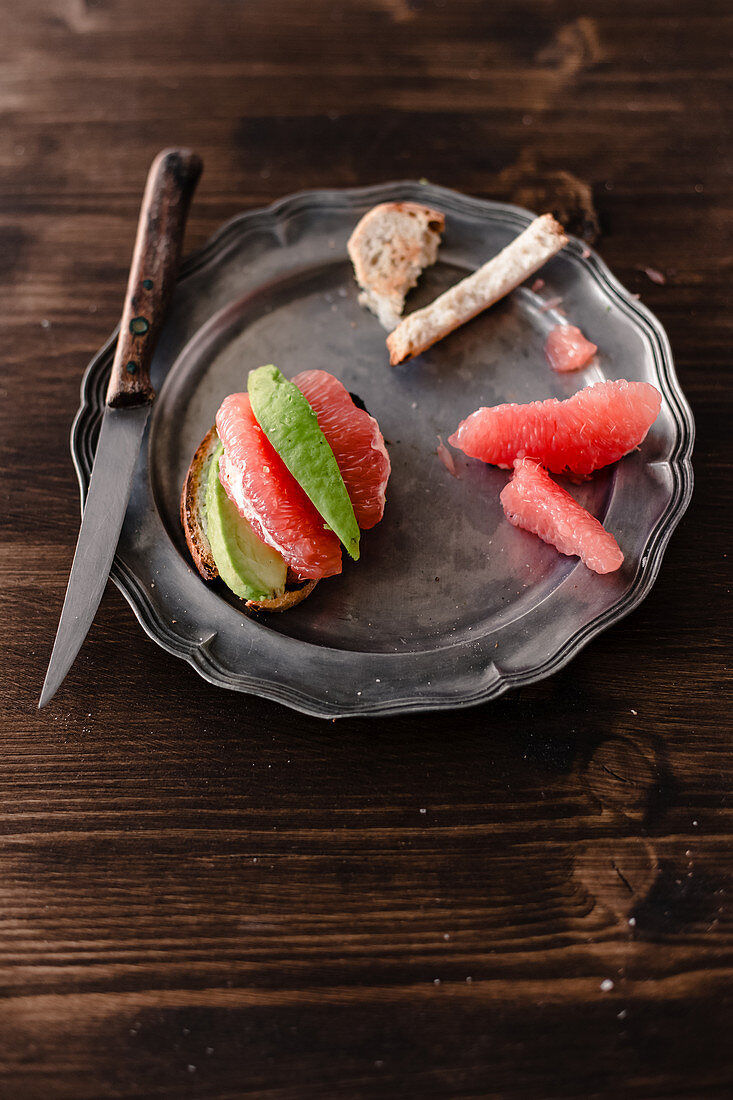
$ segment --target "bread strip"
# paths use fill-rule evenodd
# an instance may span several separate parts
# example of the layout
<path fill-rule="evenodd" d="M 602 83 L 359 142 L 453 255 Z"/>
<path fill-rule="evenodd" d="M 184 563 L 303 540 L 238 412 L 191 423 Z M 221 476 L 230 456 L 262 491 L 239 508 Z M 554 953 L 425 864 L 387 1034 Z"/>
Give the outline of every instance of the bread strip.
<path fill-rule="evenodd" d="M 402 321 L 387 338 L 391 366 L 395 365 L 422 352 L 455 329 L 493 304 L 518 286 L 541 267 L 567 243 L 567 238 L 561 225 L 548 213 L 537 218 L 514 240 L 488 262 L 445 292 L 428 306 L 411 314 Z"/>

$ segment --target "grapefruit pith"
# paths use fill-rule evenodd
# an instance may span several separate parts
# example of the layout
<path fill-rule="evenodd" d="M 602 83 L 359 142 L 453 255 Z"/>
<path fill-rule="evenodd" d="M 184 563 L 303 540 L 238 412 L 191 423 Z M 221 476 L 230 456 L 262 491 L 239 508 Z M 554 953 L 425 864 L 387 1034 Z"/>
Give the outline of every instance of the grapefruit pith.
<path fill-rule="evenodd" d="M 513 477 L 501 492 L 500 497 L 505 514 L 512 524 L 530 531 L 554 546 L 563 554 L 579 556 L 588 567 L 598 573 L 603 574 L 617 570 L 623 562 L 623 555 L 614 537 L 566 491 L 554 482 L 536 461 L 526 458 L 515 460 Z"/>
<path fill-rule="evenodd" d="M 517 458 L 530 457 L 538 460 L 546 468 L 556 473 L 569 472 L 586 475 L 621 458 L 641 443 L 658 414 L 661 406 L 661 394 L 649 383 L 620 380 L 599 383 L 585 388 L 566 400 L 551 399 L 523 404 L 509 404 L 480 408 L 463 421 L 448 441 L 469 456 L 509 469 Z"/>

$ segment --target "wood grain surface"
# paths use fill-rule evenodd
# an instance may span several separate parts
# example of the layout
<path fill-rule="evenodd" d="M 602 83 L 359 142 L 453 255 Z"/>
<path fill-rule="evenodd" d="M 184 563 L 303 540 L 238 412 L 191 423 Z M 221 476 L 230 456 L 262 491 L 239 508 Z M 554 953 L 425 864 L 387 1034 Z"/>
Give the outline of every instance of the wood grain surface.
<path fill-rule="evenodd" d="M 0 208 L 2 676 L 0 682 L 0 1097 L 25 1100 L 354 1097 L 703 1098 L 732 1095 L 731 775 L 730 571 L 731 501 L 731 18 L 721 0 L 495 0 L 0 0 Z M 57 698 L 40 714 L 36 708 L 78 531 L 78 489 L 67 445 L 83 368 L 119 319 L 145 174 L 156 151 L 172 144 L 197 149 L 206 165 L 187 231 L 187 248 L 198 246 L 228 217 L 297 189 L 421 177 L 474 194 L 553 210 L 597 246 L 613 272 L 662 319 L 697 423 L 694 502 L 669 545 L 658 582 L 640 609 L 596 639 L 557 676 L 463 713 L 330 723 L 215 689 L 146 638 L 118 591 L 109 586 L 82 652 Z"/>

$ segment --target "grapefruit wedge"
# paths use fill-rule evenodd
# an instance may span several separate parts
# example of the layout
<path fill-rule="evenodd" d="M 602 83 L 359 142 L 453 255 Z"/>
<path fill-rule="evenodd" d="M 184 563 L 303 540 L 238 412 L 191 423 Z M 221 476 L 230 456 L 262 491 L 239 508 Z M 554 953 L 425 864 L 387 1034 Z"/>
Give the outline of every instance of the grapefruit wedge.
<path fill-rule="evenodd" d="M 381 520 L 384 512 L 386 487 L 391 468 L 383 437 L 376 420 L 364 410 L 357 407 L 343 384 L 331 374 L 322 370 L 309 370 L 297 374 L 292 380 L 305 397 L 317 416 L 318 424 L 333 452 L 352 504 L 358 525 L 363 529 L 371 528 Z"/>
<path fill-rule="evenodd" d="M 561 373 L 581 369 L 589 363 L 597 351 L 597 346 L 588 340 L 578 327 L 566 324 L 557 326 L 550 331 L 545 344 L 545 354 L 549 364 L 556 372 Z"/>
<path fill-rule="evenodd" d="M 532 459 L 523 458 L 515 460 L 513 477 L 501 492 L 500 497 L 505 514 L 512 524 L 534 533 L 566 555 L 577 555 L 591 569 L 600 574 L 612 572 L 618 569 L 623 561 L 623 555 L 614 537 L 566 491 L 554 482 L 540 465 Z"/>
<path fill-rule="evenodd" d="M 248 394 L 238 393 L 225 398 L 217 413 L 216 428 L 224 448 L 220 463 L 220 478 L 226 492 L 263 541 L 278 551 L 297 579 L 320 579 L 341 573 L 341 552 L 338 537 L 325 526 L 323 519 L 277 453 L 256 421 Z"/>
<path fill-rule="evenodd" d="M 661 406 L 661 393 L 648 383 L 620 380 L 604 382 L 589 386 L 563 401 L 551 399 L 523 404 L 509 404 L 480 408 L 468 417 L 449 438 L 449 443 L 469 456 L 505 468 L 511 468 L 516 458 L 532 457 L 554 473 L 568 472 L 584 475 L 618 460 L 641 443 L 658 414 Z"/>

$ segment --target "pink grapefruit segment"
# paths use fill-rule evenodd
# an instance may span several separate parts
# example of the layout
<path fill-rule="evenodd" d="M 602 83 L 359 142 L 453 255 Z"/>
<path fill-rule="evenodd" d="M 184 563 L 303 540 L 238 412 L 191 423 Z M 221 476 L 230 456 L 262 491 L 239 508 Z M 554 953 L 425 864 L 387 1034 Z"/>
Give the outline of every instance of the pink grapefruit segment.
<path fill-rule="evenodd" d="M 566 555 L 577 555 L 591 569 L 600 574 L 616 571 L 623 562 L 623 555 L 614 537 L 585 509 L 567 492 L 553 481 L 542 467 L 533 459 L 524 458 L 515 460 L 513 477 L 501 492 L 500 497 L 505 514 L 512 524 L 534 533 Z"/>
<path fill-rule="evenodd" d="M 596 345 L 586 339 L 581 330 L 575 326 L 569 325 L 558 325 L 550 331 L 545 344 L 545 354 L 550 366 L 557 372 L 567 372 L 577 370 L 586 366 L 598 350 Z"/>
<path fill-rule="evenodd" d="M 523 404 L 506 404 L 478 409 L 459 425 L 448 441 L 471 457 L 505 468 L 511 468 L 516 458 L 531 457 L 553 472 L 586 475 L 621 458 L 641 443 L 658 414 L 661 406 L 661 393 L 648 383 L 620 380 L 604 382 L 589 386 L 563 401 L 551 399 Z"/>
<path fill-rule="evenodd" d="M 319 579 L 341 573 L 341 552 L 338 538 L 330 529 L 326 529 L 322 518 L 270 443 L 254 417 L 249 397 L 245 392 L 226 396 L 217 414 L 216 427 L 224 448 L 220 463 L 220 479 L 227 493 L 243 516 L 249 521 L 262 540 L 280 553 L 298 579 Z"/>
<path fill-rule="evenodd" d="M 363 529 L 371 528 L 381 520 L 384 511 L 386 487 L 391 468 L 383 437 L 376 420 L 354 404 L 349 393 L 340 381 L 328 372 L 321 370 L 309 370 L 297 374 L 292 380 L 304 395 L 316 414 L 318 424 L 334 454 L 352 504 L 358 525 Z"/>

